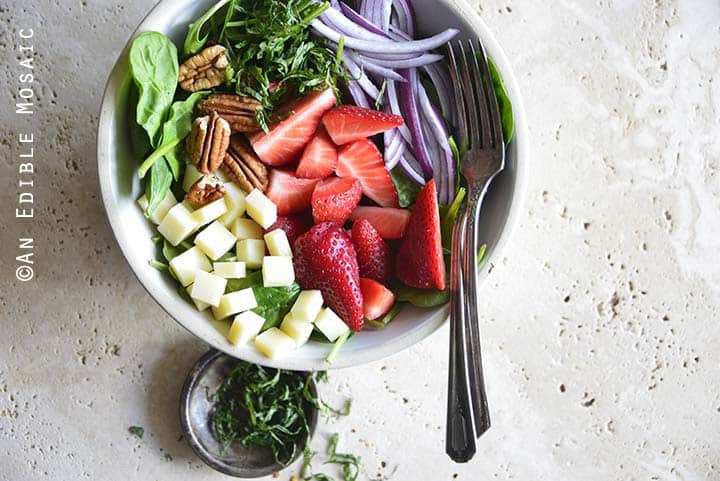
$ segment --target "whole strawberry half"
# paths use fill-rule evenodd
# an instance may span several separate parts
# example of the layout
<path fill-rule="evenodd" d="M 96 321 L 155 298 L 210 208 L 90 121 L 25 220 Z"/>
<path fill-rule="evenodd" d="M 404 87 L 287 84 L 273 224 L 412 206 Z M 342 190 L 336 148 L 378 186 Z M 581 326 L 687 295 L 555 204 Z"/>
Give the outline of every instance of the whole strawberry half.
<path fill-rule="evenodd" d="M 427 289 L 432 288 L 444 290 L 445 286 L 445 266 L 441 242 L 441 235 L 437 195 L 434 180 L 430 180 L 423 188 L 417 198 L 415 206 L 412 212 L 396 258 L 396 272 L 399 279 L 408 286 Z"/>
<path fill-rule="evenodd" d="M 268 198 L 276 204 L 278 215 L 285 215 L 300 212 L 310 207 L 312 194 L 319 179 L 305 179 L 296 177 L 294 173 L 289 171 L 277 169 L 270 169 L 268 187 L 265 193 Z"/>
<path fill-rule="evenodd" d="M 367 219 L 361 218 L 354 222 L 352 229 L 352 241 L 356 251 L 358 262 L 360 277 L 372 279 L 381 283 L 387 283 L 392 276 L 392 256 L 390 248 L 385 242 L 370 222 Z"/>
<path fill-rule="evenodd" d="M 345 230 L 338 223 L 324 222 L 313 227 L 295 241 L 293 248 L 293 262 L 297 282 L 305 289 L 319 289 L 322 293 L 325 302 L 354 332 L 362 329 L 364 320 L 362 292 L 360 288 L 359 273 L 355 250 Z"/>
<path fill-rule="evenodd" d="M 310 229 L 312 225 L 312 219 L 308 216 L 303 214 L 279 215 L 276 222 L 264 231 L 267 233 L 277 229 L 282 229 L 285 233 L 291 246 L 293 245 L 296 239 Z"/>
<path fill-rule="evenodd" d="M 311 203 L 312 207 L 312 213 L 315 223 L 330 221 L 340 223 L 344 223 L 355 208 L 359 202 L 362 196 L 362 189 L 359 181 L 352 178 L 348 178 L 331 177 L 321 181 L 316 185 L 312 195 Z"/>
<path fill-rule="evenodd" d="M 355 140 L 362 139 L 398 127 L 404 123 L 401 116 L 351 105 L 343 105 L 327 111 L 323 116 L 322 121 L 330 136 L 338 146 Z"/>

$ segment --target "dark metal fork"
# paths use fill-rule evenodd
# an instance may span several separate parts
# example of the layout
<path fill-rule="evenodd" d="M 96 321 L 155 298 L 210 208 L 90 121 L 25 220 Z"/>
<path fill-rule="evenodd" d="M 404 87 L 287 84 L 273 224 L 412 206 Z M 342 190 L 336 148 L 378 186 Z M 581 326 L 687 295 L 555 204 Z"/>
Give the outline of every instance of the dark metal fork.
<path fill-rule="evenodd" d="M 498 105 L 485 51 L 480 43 L 470 40 L 449 43 L 447 48 L 457 113 L 457 133 L 461 146 L 468 148 L 461 161 L 461 170 L 467 182 L 467 199 L 461 208 L 453 233 L 451 256 L 451 292 L 449 377 L 446 452 L 455 462 L 468 462 L 476 452 L 476 439 L 490 428 L 490 421 L 482 371 L 477 290 L 478 264 L 478 248 L 477 227 L 480 208 L 491 181 L 505 166 L 505 149 Z"/>

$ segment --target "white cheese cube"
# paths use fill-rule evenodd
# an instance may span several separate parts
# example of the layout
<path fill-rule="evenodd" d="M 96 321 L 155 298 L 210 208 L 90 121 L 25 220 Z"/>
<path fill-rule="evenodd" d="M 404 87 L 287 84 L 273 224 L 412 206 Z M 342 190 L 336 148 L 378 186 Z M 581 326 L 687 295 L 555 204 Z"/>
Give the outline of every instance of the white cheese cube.
<path fill-rule="evenodd" d="M 247 311 L 235 316 L 227 336 L 229 342 L 235 344 L 245 344 L 256 337 L 264 324 L 265 320 L 263 317 L 251 311 Z"/>
<path fill-rule="evenodd" d="M 341 318 L 328 307 L 323 309 L 322 309 L 315 321 L 315 326 L 328 340 L 332 342 L 349 330 L 349 328 Z"/>
<path fill-rule="evenodd" d="M 153 212 L 148 218 L 152 222 L 157 225 L 160 224 L 170 209 L 178 203 L 172 192 L 168 190 L 165 196 Z M 137 201 L 144 213 L 149 204 L 146 195 L 142 195 Z"/>
<path fill-rule="evenodd" d="M 193 218 L 195 219 L 199 226 L 205 225 L 215 220 L 227 212 L 227 207 L 224 198 L 220 198 L 195 210 L 192 214 Z"/>
<path fill-rule="evenodd" d="M 254 220 L 265 229 L 271 226 L 277 219 L 277 206 L 258 189 L 254 189 L 246 198 L 246 209 L 248 216 Z"/>
<path fill-rule="evenodd" d="M 194 282 L 195 276 L 197 271 L 211 272 L 212 268 L 210 262 L 200 249 L 196 247 L 192 247 L 181 254 L 175 257 L 170 261 L 169 266 L 177 279 L 184 287 L 188 286 Z"/>
<path fill-rule="evenodd" d="M 231 249 L 235 244 L 237 240 L 234 235 L 223 226 L 219 221 L 215 221 L 199 233 L 195 238 L 194 243 L 209 257 L 213 260 L 216 260 Z"/>
<path fill-rule="evenodd" d="M 274 359 L 286 356 L 289 353 L 296 348 L 296 344 L 294 340 L 276 327 L 273 327 L 260 334 L 255 338 L 255 347 L 268 357 Z"/>
<path fill-rule="evenodd" d="M 246 239 L 263 239 L 263 230 L 261 226 L 251 219 L 243 218 L 237 218 L 233 223 L 231 229 L 233 233 L 239 240 Z"/>
<path fill-rule="evenodd" d="M 246 277 L 246 266 L 244 262 L 217 262 L 213 264 L 213 273 L 218 276 L 228 279 L 237 279 Z"/>
<path fill-rule="evenodd" d="M 323 299 L 321 291 L 317 290 L 303 290 L 299 295 L 291 309 L 292 316 L 296 320 L 311 323 L 316 319 L 323 305 Z"/>
<path fill-rule="evenodd" d="M 191 188 L 203 175 L 193 164 L 188 164 L 186 167 L 183 180 L 183 189 L 185 192 L 189 192 Z"/>
<path fill-rule="evenodd" d="M 292 251 L 288 240 L 285 231 L 281 229 L 276 229 L 264 235 L 264 237 L 269 253 L 273 256 L 292 256 Z"/>
<path fill-rule="evenodd" d="M 300 347 L 307 342 L 313 330 L 313 325 L 314 324 L 295 319 L 290 312 L 285 317 L 280 326 L 281 330 L 295 341 L 296 347 Z"/>
<path fill-rule="evenodd" d="M 218 321 L 231 315 L 250 310 L 257 307 L 257 302 L 252 288 L 247 288 L 241 290 L 229 293 L 222 296 L 218 305 L 212 309 L 213 315 Z"/>
<path fill-rule="evenodd" d="M 238 240 L 236 251 L 238 261 L 245 262 L 247 268 L 252 269 L 257 269 L 261 267 L 265 253 L 265 244 L 263 240 L 251 239 Z"/>
<path fill-rule="evenodd" d="M 197 300 L 191 298 L 197 309 L 201 312 L 207 309 L 210 305 L 202 301 Z M 186 288 L 186 289 L 189 295 L 192 289 L 192 285 L 191 285 L 187 287 Z"/>
<path fill-rule="evenodd" d="M 262 261 L 262 265 L 263 287 L 282 287 L 291 285 L 295 280 L 295 276 L 292 259 L 291 257 L 283 256 L 265 256 Z"/>
<path fill-rule="evenodd" d="M 196 271 L 195 280 L 190 291 L 190 295 L 193 299 L 207 303 L 214 307 L 218 307 L 223 296 L 227 282 L 227 280 L 218 276 L 202 271 Z"/>
<path fill-rule="evenodd" d="M 185 239 L 198 227 L 198 223 L 188 208 L 184 204 L 180 203 L 172 207 L 162 221 L 158 226 L 158 231 L 174 246 L 176 246 Z"/>
<path fill-rule="evenodd" d="M 228 211 L 218 219 L 223 225 L 229 228 L 232 226 L 234 220 L 245 213 L 245 194 L 240 187 L 233 183 L 225 183 L 224 185 L 226 192 L 224 198 Z"/>

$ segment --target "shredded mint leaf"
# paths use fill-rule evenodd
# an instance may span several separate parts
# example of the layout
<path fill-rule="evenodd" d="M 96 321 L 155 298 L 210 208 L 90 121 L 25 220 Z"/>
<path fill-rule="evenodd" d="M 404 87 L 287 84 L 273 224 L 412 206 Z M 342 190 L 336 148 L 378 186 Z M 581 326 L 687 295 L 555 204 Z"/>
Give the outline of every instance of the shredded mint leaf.
<path fill-rule="evenodd" d="M 144 434 L 144 429 L 143 427 L 135 426 L 131 426 L 127 429 L 131 434 L 136 436 L 141 439 L 143 438 Z"/>

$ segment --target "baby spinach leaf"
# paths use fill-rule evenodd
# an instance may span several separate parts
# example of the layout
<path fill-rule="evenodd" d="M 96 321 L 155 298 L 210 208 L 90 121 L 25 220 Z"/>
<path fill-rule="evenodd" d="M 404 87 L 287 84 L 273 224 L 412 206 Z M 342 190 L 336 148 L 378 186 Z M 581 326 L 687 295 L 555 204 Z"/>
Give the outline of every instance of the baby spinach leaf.
<path fill-rule="evenodd" d="M 412 181 L 400 168 L 396 167 L 390 171 L 391 177 L 397 189 L 399 203 L 400 207 L 406 208 L 413 204 L 422 187 L 418 184 Z"/>
<path fill-rule="evenodd" d="M 450 299 L 450 291 L 447 289 L 440 291 L 436 289 L 423 289 L 415 288 L 403 285 L 398 285 L 393 291 L 396 297 L 396 302 L 408 302 L 418 307 L 426 308 L 439 306 L 447 303 Z"/>
<path fill-rule="evenodd" d="M 451 248 L 453 227 L 455 225 L 460 207 L 466 195 L 466 188 L 459 188 L 453 201 L 449 206 L 440 206 L 440 216 L 441 230 L 442 244 L 445 249 L 449 251 Z"/>
<path fill-rule="evenodd" d="M 165 196 L 170 188 L 173 176 L 169 166 L 163 158 L 159 161 L 154 163 L 151 172 L 150 179 L 146 186 L 146 196 L 148 200 L 148 206 L 145 212 L 146 217 L 151 215 Z"/>
<path fill-rule="evenodd" d="M 488 64 L 494 87 L 500 113 L 504 139 L 506 145 L 511 142 L 514 132 L 514 121 L 512 105 L 508 95 L 502 78 L 496 66 L 492 60 L 488 59 Z"/>
<path fill-rule="evenodd" d="M 301 290 L 300 285 L 294 282 L 291 286 L 283 287 L 253 287 L 253 291 L 259 306 L 252 311 L 266 319 L 262 329 L 264 330 L 278 325 L 290 309 L 297 298 Z"/>
<path fill-rule="evenodd" d="M 183 53 L 186 57 L 198 53 L 204 47 L 208 40 L 210 27 L 208 24 L 212 25 L 213 17 L 216 12 L 229 2 L 229 0 L 220 0 L 194 22 L 190 24 L 188 33 L 185 39 Z"/>
<path fill-rule="evenodd" d="M 143 178 L 146 173 L 160 158 L 164 156 L 173 174 L 173 179 L 178 180 L 184 163 L 177 148 L 190 132 L 192 128 L 192 116 L 196 105 L 199 100 L 207 96 L 211 92 L 205 91 L 194 93 L 184 100 L 174 102 L 171 107 L 169 113 L 168 118 L 164 123 L 162 129 L 162 141 L 160 146 L 143 162 L 138 170 L 140 178 Z"/>
<path fill-rule="evenodd" d="M 258 306 L 251 311 L 265 318 L 266 322 L 263 326 L 263 330 L 278 325 L 283 318 L 289 311 L 299 294 L 301 289 L 298 283 L 294 283 L 290 286 L 284 287 L 264 287 L 263 284 L 261 271 L 257 271 L 250 273 L 247 277 L 240 279 L 228 279 L 226 289 L 226 293 L 252 287 Z"/>
<path fill-rule="evenodd" d="M 174 96 L 176 88 L 179 68 L 176 47 L 166 36 L 158 32 L 144 32 L 135 38 L 130 46 L 129 59 L 131 73 L 138 90 L 138 99 L 136 111 L 136 122 L 146 130 L 152 146 L 157 146 L 160 141 L 161 130 L 162 124 L 166 117 Z"/>

